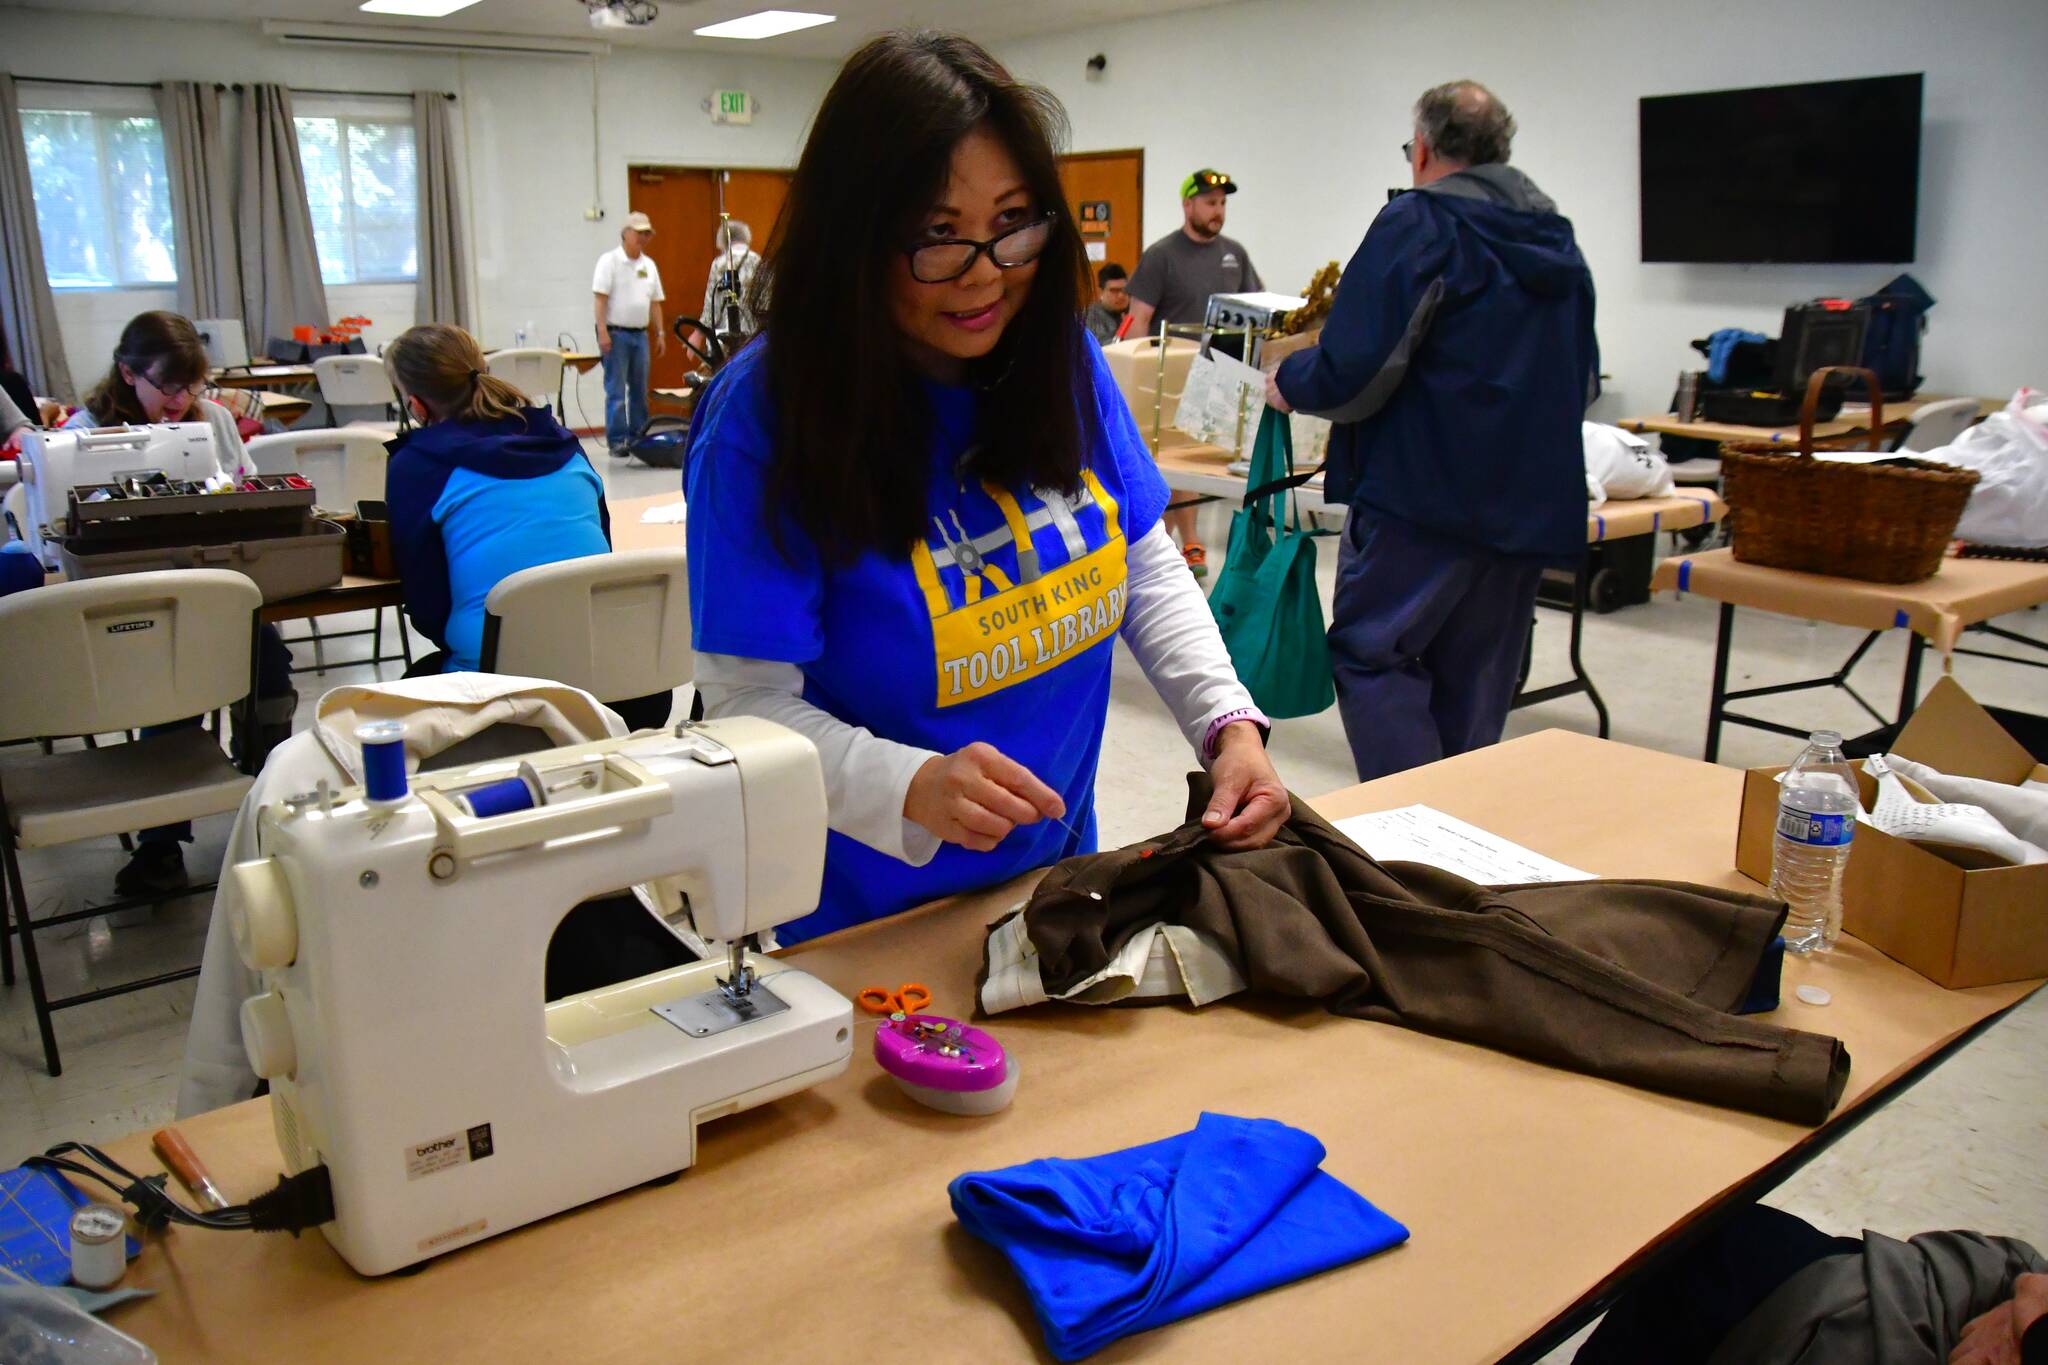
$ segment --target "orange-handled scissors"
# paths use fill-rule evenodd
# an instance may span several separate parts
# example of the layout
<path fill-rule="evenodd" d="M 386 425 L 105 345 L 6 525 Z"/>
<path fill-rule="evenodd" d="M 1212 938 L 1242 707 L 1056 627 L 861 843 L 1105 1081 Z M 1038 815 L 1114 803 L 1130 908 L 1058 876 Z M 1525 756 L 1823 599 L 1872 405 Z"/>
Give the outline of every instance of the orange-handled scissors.
<path fill-rule="evenodd" d="M 878 987 L 867 987 L 857 993 L 856 1002 L 863 1010 L 872 1014 L 885 1016 L 898 1013 L 913 1014 L 929 1007 L 933 1001 L 933 995 L 926 986 L 916 983 L 904 983 L 894 992 Z"/>

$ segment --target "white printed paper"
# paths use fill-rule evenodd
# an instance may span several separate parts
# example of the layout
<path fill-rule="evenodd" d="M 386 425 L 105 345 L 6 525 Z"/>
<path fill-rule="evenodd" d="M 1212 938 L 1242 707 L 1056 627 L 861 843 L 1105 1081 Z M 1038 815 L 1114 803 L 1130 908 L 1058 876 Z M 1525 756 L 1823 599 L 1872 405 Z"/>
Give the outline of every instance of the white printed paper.
<path fill-rule="evenodd" d="M 1237 304 L 1246 309 L 1261 310 L 1277 313 L 1290 313 L 1307 305 L 1306 297 L 1284 295 L 1268 291 L 1221 295 L 1215 296 L 1228 303 Z"/>
<path fill-rule="evenodd" d="M 1086 258 L 1093 262 L 1105 262 L 1107 258 L 1107 242 L 1100 240 L 1090 240 L 1085 243 Z"/>
<path fill-rule="evenodd" d="M 252 377 L 275 377 L 296 374 L 310 370 L 310 366 L 298 365 L 265 365 L 261 366 L 251 366 L 246 369 L 246 374 Z"/>
<path fill-rule="evenodd" d="M 1213 350 L 1207 355 L 1197 354 L 1191 362 L 1172 425 L 1200 442 L 1248 454 L 1254 442 L 1265 406 L 1263 373 L 1237 359 Z"/>
<path fill-rule="evenodd" d="M 1326 460 L 1329 439 L 1333 424 L 1327 419 L 1294 411 L 1289 419 L 1294 464 L 1299 469 L 1312 468 Z"/>
<path fill-rule="evenodd" d="M 1419 862 L 1443 869 L 1482 885 L 1503 885 L 1590 880 L 1596 875 L 1552 860 L 1426 805 L 1418 804 L 1335 821 L 1336 828 L 1377 860 Z"/>
<path fill-rule="evenodd" d="M 642 524 L 666 525 L 671 524 L 684 524 L 686 520 L 686 503 L 680 499 L 674 502 L 661 504 L 644 509 L 640 519 Z"/>

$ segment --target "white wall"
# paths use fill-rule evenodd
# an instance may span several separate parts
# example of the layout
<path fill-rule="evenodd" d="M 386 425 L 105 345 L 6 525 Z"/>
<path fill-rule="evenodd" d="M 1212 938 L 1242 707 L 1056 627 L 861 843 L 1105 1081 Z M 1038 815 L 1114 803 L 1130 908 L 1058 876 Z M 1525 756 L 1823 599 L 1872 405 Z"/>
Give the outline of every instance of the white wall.
<path fill-rule="evenodd" d="M 1198 166 L 1219 166 L 1239 182 L 1226 231 L 1244 242 L 1270 289 L 1298 290 L 1324 261 L 1347 260 L 1392 185 L 1408 183 L 1398 148 L 1409 135 L 1413 99 L 1443 79 L 1478 78 L 1498 93 L 1521 125 L 1512 158 L 1561 204 L 1595 273 L 1604 366 L 1615 376 L 1600 412 L 1662 411 L 1678 370 L 1699 363 L 1687 341 L 1732 324 L 1776 335 L 1785 303 L 1821 294 L 1866 294 L 1896 272 L 1891 266 L 1648 266 L 1639 261 L 1636 115 L 1640 95 L 1921 71 L 1927 72 L 1917 262 L 1908 267 L 1937 299 L 1922 359 L 1930 391 L 2005 395 L 2023 382 L 2048 387 L 2048 262 L 2042 253 L 2048 135 L 2048 33 L 2040 0 L 1846 0 L 1798 4 L 1737 0 L 1710 6 L 1657 0 L 1260 0 L 1003 45 L 998 53 L 1018 74 L 1047 84 L 1068 104 L 1078 150 L 1145 147 L 1147 240 L 1179 224 L 1179 180 Z M 1097 51 L 1109 58 L 1103 78 L 1087 79 L 1084 64 Z"/>
<path fill-rule="evenodd" d="M 263 36 L 255 23 L 213 23 L 0 8 L 0 64 L 18 76 L 141 81 L 192 79 L 366 92 L 449 91 L 459 93 L 476 290 L 474 328 L 486 345 L 510 344 L 514 327 L 531 320 L 544 338 L 569 331 L 583 349 L 595 345 L 589 281 L 596 256 L 614 243 L 626 208 L 628 162 L 776 167 L 794 165 L 805 127 L 836 66 L 701 52 L 613 53 L 596 63 L 600 147 L 593 161 L 592 105 L 593 65 L 589 59 L 522 59 L 284 46 Z M 139 310 L 175 306 L 171 290 L 61 292 L 57 306 L 73 377 L 82 389 L 102 370 L 122 323 Z M 393 336 L 412 324 L 412 286 L 368 285 L 328 289 L 330 312 L 370 316 L 372 343 Z M 750 127 L 713 126 L 698 104 L 716 88 L 747 88 L 757 95 L 761 111 Z M 584 220 L 594 194 L 607 212 L 602 222 Z M 693 297 L 697 285 L 668 282 L 676 297 Z"/>

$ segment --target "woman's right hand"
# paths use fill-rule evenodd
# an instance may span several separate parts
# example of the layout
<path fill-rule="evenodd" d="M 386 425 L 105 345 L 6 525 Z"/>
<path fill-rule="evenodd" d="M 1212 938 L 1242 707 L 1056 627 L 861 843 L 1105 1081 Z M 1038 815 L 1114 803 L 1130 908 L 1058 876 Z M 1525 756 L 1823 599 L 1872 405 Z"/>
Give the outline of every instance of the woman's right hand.
<path fill-rule="evenodd" d="M 1015 828 L 1047 818 L 1064 818 L 1065 806 L 1059 795 L 1024 767 L 989 744 L 977 741 L 951 754 L 928 759 L 912 778 L 904 803 L 904 815 L 942 840 L 976 851 L 991 851 Z"/>

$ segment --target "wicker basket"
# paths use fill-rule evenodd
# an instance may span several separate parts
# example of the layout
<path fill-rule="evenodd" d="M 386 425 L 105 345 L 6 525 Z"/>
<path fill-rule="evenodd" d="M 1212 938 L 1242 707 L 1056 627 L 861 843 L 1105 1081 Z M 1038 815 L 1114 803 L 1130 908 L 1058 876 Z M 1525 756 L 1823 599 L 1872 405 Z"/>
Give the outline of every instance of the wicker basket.
<path fill-rule="evenodd" d="M 1882 397 L 1875 374 L 1862 368 L 1827 367 L 1813 373 L 1802 405 L 1798 448 L 1757 441 L 1735 441 L 1722 444 L 1723 493 L 1730 507 L 1732 550 L 1736 560 L 1767 566 L 1882 583 L 1918 582 L 1935 574 L 1979 475 L 1974 471 L 1903 457 L 1881 465 L 1843 463 L 1812 458 L 1815 448 L 1847 448 L 1857 437 L 1814 440 L 1815 409 L 1825 377 L 1834 372 L 1861 376 L 1869 388 L 1872 409 L 1867 448 L 1877 452 L 1883 424 Z"/>

